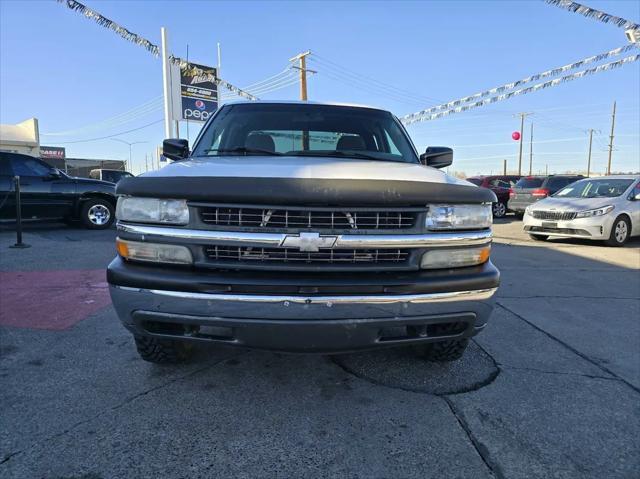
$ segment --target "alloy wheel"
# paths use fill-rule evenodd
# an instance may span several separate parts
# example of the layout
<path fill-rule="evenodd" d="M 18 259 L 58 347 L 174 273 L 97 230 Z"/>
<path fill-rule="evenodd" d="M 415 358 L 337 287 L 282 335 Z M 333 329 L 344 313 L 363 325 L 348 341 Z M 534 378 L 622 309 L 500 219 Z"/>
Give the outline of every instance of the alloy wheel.
<path fill-rule="evenodd" d="M 628 232 L 627 223 L 623 220 L 621 220 L 616 224 L 615 229 L 615 236 L 616 240 L 620 243 L 623 243 L 626 239 Z"/>
<path fill-rule="evenodd" d="M 108 208 L 104 205 L 100 204 L 96 204 L 91 207 L 88 212 L 88 217 L 91 223 L 100 226 L 105 224 L 109 222 L 111 214 Z"/>

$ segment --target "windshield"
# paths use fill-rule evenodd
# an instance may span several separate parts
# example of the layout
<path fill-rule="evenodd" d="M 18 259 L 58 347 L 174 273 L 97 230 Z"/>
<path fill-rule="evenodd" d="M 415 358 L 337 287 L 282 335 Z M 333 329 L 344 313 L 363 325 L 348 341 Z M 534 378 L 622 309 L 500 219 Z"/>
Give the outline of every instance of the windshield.
<path fill-rule="evenodd" d="M 388 112 L 371 109 L 342 106 L 303 104 L 269 104 L 249 103 L 224 106 L 208 125 L 194 149 L 193 156 L 227 156 L 231 155 L 272 156 L 277 155 L 300 156 L 323 156 L 418 163 L 418 159 L 407 136 L 393 116 Z"/>
<path fill-rule="evenodd" d="M 516 183 L 515 188 L 539 188 L 543 182 L 543 178 L 533 177 L 528 177 L 526 178 L 522 178 Z"/>
<path fill-rule="evenodd" d="M 598 198 L 617 197 L 623 194 L 633 182 L 633 179 L 590 179 L 578 181 L 568 186 L 557 192 L 554 196 L 558 197 L 575 198 Z"/>

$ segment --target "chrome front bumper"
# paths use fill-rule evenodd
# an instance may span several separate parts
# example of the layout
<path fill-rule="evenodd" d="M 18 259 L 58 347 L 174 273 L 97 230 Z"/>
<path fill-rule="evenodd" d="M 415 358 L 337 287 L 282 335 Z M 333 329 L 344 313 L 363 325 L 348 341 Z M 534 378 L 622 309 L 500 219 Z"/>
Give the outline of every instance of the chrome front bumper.
<path fill-rule="evenodd" d="M 493 296 L 497 288 L 469 291 L 423 294 L 340 296 L 311 296 L 215 294 L 143 289 L 110 285 L 110 291 L 115 309 L 126 327 L 135 334 L 180 339 L 205 340 L 261 349 L 296 352 L 341 352 L 410 343 L 429 342 L 472 336 L 484 327 L 493 308 Z M 461 330 L 446 336 L 429 334 L 431 325 L 464 324 Z M 388 330 L 396 331 L 395 336 L 388 336 Z M 214 333 L 202 334 L 208 328 Z"/>

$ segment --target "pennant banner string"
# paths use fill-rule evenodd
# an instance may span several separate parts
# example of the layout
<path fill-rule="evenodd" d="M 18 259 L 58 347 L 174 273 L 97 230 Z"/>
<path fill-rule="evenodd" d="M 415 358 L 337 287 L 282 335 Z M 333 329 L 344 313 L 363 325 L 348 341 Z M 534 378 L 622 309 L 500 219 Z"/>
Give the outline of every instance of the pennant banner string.
<path fill-rule="evenodd" d="M 622 59 L 568 75 L 524 88 L 488 98 L 480 101 L 437 113 L 415 117 L 409 119 L 403 118 L 401 120 L 404 125 L 409 125 L 418 122 L 427 121 L 436 119 L 453 114 L 462 112 L 522 95 L 543 89 L 556 86 L 562 83 L 573 80 L 604 71 L 620 67 L 625 64 L 634 62 L 640 60 L 640 55 L 633 55 Z"/>
<path fill-rule="evenodd" d="M 584 16 L 588 18 L 592 18 L 605 24 L 610 23 L 626 30 L 633 30 L 640 29 L 640 24 L 638 24 L 620 17 L 614 16 L 570 0 L 544 0 L 547 4 L 561 8 Z"/>
<path fill-rule="evenodd" d="M 126 40 L 141 46 L 156 57 L 160 56 L 160 51 L 159 47 L 148 40 L 138 35 L 119 25 L 115 22 L 107 18 L 76 0 L 56 0 L 60 3 L 64 3 L 68 8 L 81 14 L 88 19 L 92 20 L 102 27 L 112 30 L 121 37 Z M 189 68 L 198 75 L 206 76 L 208 80 L 231 91 L 237 95 L 252 100 L 257 100 L 257 97 L 221 79 L 214 75 L 209 71 L 205 71 L 186 61 L 174 56 L 170 56 L 171 63 L 182 68 Z"/>
<path fill-rule="evenodd" d="M 561 67 L 556 68 L 509 83 L 443 104 L 426 109 L 419 112 L 407 115 L 401 118 L 401 120 L 411 122 L 412 119 L 456 107 L 480 98 L 509 90 L 540 79 L 557 75 L 580 67 L 584 65 L 600 61 L 620 54 L 637 47 L 633 44 L 629 44 L 604 53 L 599 54 Z"/>

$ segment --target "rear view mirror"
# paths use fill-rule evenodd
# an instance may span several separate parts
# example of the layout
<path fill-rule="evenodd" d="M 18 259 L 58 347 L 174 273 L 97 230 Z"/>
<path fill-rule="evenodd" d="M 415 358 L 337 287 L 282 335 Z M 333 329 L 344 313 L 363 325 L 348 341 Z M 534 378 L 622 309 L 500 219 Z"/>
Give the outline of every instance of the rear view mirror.
<path fill-rule="evenodd" d="M 168 158 L 174 160 L 181 160 L 187 158 L 189 155 L 189 145 L 188 140 L 184 139 L 165 139 L 163 142 L 163 155 Z"/>
<path fill-rule="evenodd" d="M 424 153 L 420 157 L 420 161 L 423 165 L 438 168 L 443 168 L 451 165 L 453 160 L 453 149 L 446 147 L 428 147 Z"/>

